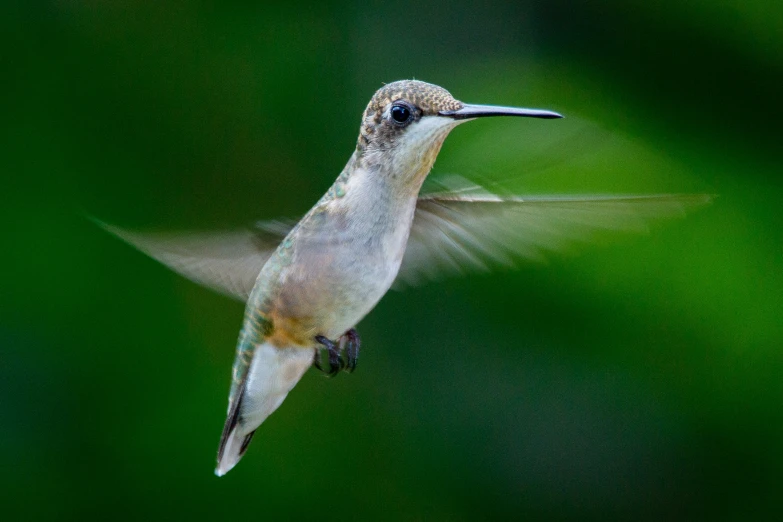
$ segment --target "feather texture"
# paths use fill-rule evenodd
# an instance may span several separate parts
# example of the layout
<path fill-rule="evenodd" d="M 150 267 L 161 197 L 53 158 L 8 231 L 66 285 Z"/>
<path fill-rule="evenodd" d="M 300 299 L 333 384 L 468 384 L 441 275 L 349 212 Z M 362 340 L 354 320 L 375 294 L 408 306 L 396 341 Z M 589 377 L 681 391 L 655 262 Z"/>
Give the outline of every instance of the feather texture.
<path fill-rule="evenodd" d="M 542 261 L 547 253 L 563 251 L 579 243 L 588 242 L 602 232 L 646 232 L 650 224 L 662 219 L 682 216 L 713 199 L 709 194 L 624 195 L 616 196 L 544 196 L 528 197 L 495 195 L 475 187 L 428 195 L 419 198 L 406 252 L 396 282 L 412 285 L 449 275 L 462 274 L 474 270 L 486 270 L 499 265 L 509 266 L 520 260 Z"/>
<path fill-rule="evenodd" d="M 291 228 L 290 224 L 279 221 L 257 223 L 254 229 L 205 232 L 165 232 L 151 233 L 130 231 L 98 221 L 100 226 L 188 279 L 229 297 L 245 302 L 263 265 Z"/>
<path fill-rule="evenodd" d="M 679 217 L 713 200 L 709 194 L 522 196 L 494 194 L 477 185 L 469 185 L 457 177 L 441 185 L 449 189 L 440 192 L 421 195 L 418 200 L 406 251 L 395 284 L 396 288 L 474 271 L 486 271 L 497 266 L 512 266 L 519 261 L 542 261 L 550 253 L 566 251 L 581 243 L 585 243 L 605 232 L 646 232 L 651 224 L 667 218 Z M 102 227 L 190 280 L 245 303 L 263 265 L 292 227 L 292 223 L 283 221 L 257 222 L 255 229 L 199 233 L 145 233 L 133 232 L 99 222 Z"/>

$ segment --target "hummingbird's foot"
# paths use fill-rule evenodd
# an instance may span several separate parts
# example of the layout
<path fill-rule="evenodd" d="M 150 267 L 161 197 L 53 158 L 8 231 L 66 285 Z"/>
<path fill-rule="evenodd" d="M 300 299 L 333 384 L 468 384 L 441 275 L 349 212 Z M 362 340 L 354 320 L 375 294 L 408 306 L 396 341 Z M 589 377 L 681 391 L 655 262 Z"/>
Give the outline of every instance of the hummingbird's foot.
<path fill-rule="evenodd" d="M 346 358 L 346 364 L 345 371 L 349 373 L 353 372 L 355 369 L 358 361 L 359 349 L 361 344 L 361 340 L 356 329 L 352 328 L 343 335 L 339 340 L 339 344 L 340 352 L 344 354 Z"/>
<path fill-rule="evenodd" d="M 324 336 L 319 335 L 314 338 L 328 350 L 329 364 L 329 368 L 327 372 L 320 364 L 321 360 L 320 350 L 316 348 L 313 362 L 314 366 L 319 370 L 331 377 L 337 374 L 341 370 L 345 368 L 345 364 L 339 352 L 338 345 Z"/>
<path fill-rule="evenodd" d="M 331 377 L 335 375 L 342 370 L 350 373 L 354 371 L 357 364 L 361 340 L 356 330 L 352 328 L 339 338 L 337 342 L 332 341 L 321 335 L 315 337 L 315 340 L 327 349 L 329 360 L 329 366 L 328 370 L 321 367 L 321 349 L 315 349 L 313 365 L 319 370 Z M 344 354 L 347 359 L 342 359 Z"/>

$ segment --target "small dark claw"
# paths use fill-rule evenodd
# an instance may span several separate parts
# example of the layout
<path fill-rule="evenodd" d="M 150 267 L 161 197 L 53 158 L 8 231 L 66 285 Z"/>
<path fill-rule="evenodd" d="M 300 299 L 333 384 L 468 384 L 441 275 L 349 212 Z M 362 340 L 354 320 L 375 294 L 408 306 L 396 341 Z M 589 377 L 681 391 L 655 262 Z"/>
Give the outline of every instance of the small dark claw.
<path fill-rule="evenodd" d="M 340 353 L 346 354 L 346 362 L 345 371 L 349 373 L 353 372 L 357 366 L 360 344 L 361 346 L 361 340 L 356 329 L 352 328 L 339 339 L 339 343 Z"/>
<path fill-rule="evenodd" d="M 321 349 L 316 348 L 314 355 L 313 364 L 316 368 L 330 377 L 335 375 L 341 370 L 351 373 L 355 370 L 358 360 L 359 350 L 361 343 L 360 338 L 356 330 L 352 328 L 340 337 L 336 343 L 321 335 L 316 336 L 315 340 L 327 349 L 329 360 L 329 366 L 328 370 L 321 367 Z M 344 361 L 343 354 L 346 358 Z"/>
<path fill-rule="evenodd" d="M 321 358 L 320 355 L 320 350 L 317 348 L 315 348 L 314 353 L 313 366 L 314 366 L 320 371 L 324 373 L 326 373 L 325 372 L 320 363 Z"/>
<path fill-rule="evenodd" d="M 320 354 L 319 350 L 316 350 L 313 363 L 315 367 L 329 376 L 334 376 L 341 370 L 345 368 L 345 364 L 341 356 L 335 343 L 323 336 L 320 335 L 315 337 L 316 341 L 327 348 L 329 357 L 329 369 L 328 371 L 322 368 L 320 364 Z"/>

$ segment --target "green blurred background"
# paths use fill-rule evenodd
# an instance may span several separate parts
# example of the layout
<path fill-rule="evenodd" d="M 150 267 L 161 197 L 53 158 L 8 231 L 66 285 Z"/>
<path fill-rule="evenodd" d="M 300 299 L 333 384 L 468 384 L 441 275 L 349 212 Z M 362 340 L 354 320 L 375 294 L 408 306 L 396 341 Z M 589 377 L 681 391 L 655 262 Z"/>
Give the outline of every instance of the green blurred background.
<path fill-rule="evenodd" d="M 0 295 L 0 516 L 6 520 L 173 519 L 473 520 L 478 519 L 762 519 L 779 514 L 783 486 L 783 279 L 781 141 L 783 66 L 783 9 L 778 2 L 577 1 L 451 2 L 434 5 L 410 1 L 331 2 L 270 7 L 234 2 L 92 1 L 4 2 L 0 10 L 4 251 Z M 565 121 L 486 120 L 459 127 L 447 141 L 433 173 L 455 173 L 485 182 L 504 180 L 521 193 L 706 191 L 721 195 L 712 206 L 641 236 L 620 237 L 536 264 L 390 293 L 359 326 L 364 343 L 359 370 L 330 380 L 311 370 L 259 432 L 243 463 L 222 480 L 212 474 L 242 305 L 194 286 L 85 221 L 83 211 L 126 227 L 170 229 L 238 227 L 257 219 L 300 216 L 327 189 L 354 148 L 361 111 L 381 82 L 413 77 L 442 85 L 465 102 L 528 106 L 562 111 Z"/>

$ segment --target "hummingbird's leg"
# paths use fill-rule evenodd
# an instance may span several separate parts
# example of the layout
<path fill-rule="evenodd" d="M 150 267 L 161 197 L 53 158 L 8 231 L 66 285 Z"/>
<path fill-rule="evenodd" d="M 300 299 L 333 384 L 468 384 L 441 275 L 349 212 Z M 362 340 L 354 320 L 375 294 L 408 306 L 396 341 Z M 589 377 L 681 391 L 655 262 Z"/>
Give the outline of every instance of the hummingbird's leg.
<path fill-rule="evenodd" d="M 339 371 L 345 367 L 345 364 L 341 357 L 337 346 L 335 343 L 323 336 L 319 335 L 315 337 L 316 341 L 327 348 L 329 356 L 329 369 L 328 371 L 322 368 L 320 364 L 320 351 L 316 349 L 316 351 L 313 363 L 316 368 L 330 376 L 336 375 Z"/>
<path fill-rule="evenodd" d="M 361 344 L 361 340 L 355 328 L 352 328 L 343 335 L 339 340 L 339 346 L 340 352 L 344 354 L 346 358 L 346 364 L 345 371 L 350 373 L 355 370 L 358 361 L 359 349 Z"/>

